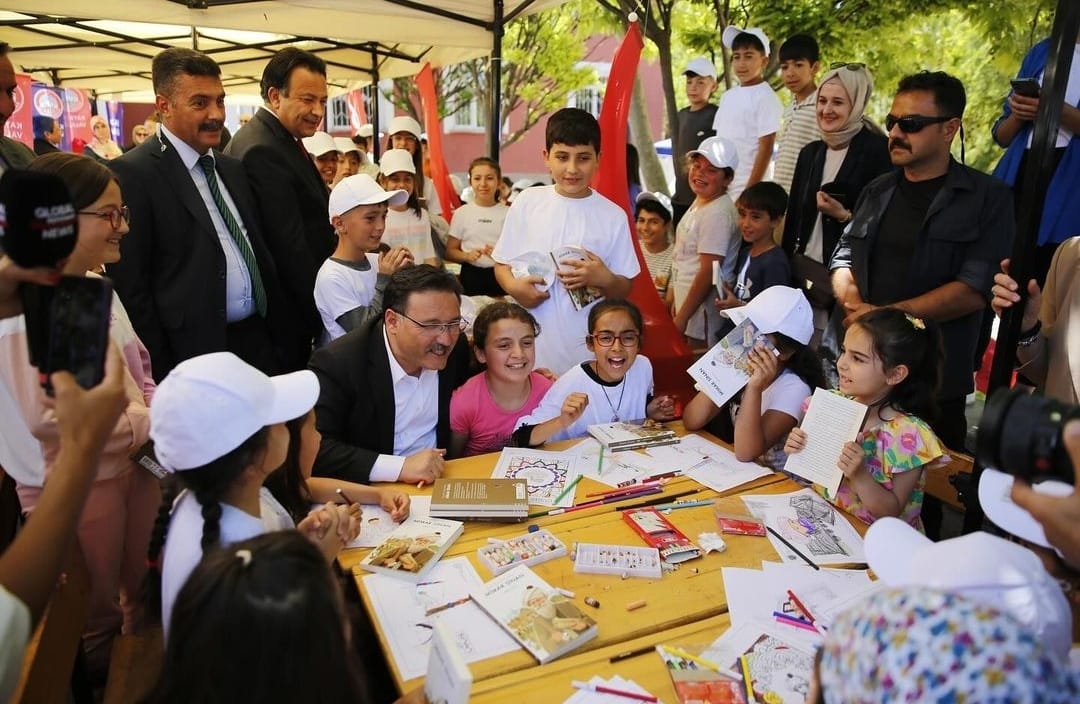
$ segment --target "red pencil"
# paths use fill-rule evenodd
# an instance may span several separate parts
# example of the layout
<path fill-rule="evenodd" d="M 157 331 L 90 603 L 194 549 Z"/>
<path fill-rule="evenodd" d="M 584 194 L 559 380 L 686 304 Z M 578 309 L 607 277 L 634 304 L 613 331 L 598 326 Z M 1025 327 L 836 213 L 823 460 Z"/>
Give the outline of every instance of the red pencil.
<path fill-rule="evenodd" d="M 586 494 L 585 497 L 607 496 L 635 492 L 655 482 L 655 480 L 645 480 L 644 482 L 630 486 L 597 492 L 591 492 Z"/>
<path fill-rule="evenodd" d="M 808 609 L 798 598 L 791 589 L 787 590 L 787 594 L 793 603 L 812 625 L 814 625 L 816 630 L 815 618 Z"/>
<path fill-rule="evenodd" d="M 572 686 L 577 689 L 606 694 L 610 694 L 639 701 L 646 702 L 655 703 L 659 701 L 657 697 L 647 694 L 641 694 L 602 685 L 592 684 L 587 682 L 573 681 Z"/>

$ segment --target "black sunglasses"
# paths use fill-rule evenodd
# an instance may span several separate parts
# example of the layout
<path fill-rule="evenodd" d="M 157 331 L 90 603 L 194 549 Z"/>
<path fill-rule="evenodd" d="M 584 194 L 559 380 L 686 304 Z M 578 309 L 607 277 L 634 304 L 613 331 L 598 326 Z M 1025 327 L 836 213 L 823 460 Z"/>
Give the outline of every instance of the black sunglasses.
<path fill-rule="evenodd" d="M 889 114 L 885 119 L 886 131 L 891 131 L 894 126 L 898 126 L 903 133 L 908 134 L 918 133 L 928 125 L 943 123 L 955 118 L 951 116 L 930 116 L 914 115 L 899 117 Z"/>
<path fill-rule="evenodd" d="M 833 70 L 841 68 L 846 68 L 853 71 L 864 70 L 867 64 L 859 62 L 835 62 L 829 65 L 830 70 Z"/>

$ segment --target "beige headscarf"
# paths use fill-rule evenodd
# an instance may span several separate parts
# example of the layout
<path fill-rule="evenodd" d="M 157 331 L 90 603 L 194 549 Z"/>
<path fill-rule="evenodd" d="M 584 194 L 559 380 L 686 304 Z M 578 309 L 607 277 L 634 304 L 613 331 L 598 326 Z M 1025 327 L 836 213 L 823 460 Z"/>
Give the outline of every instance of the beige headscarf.
<path fill-rule="evenodd" d="M 829 133 L 821 132 L 822 140 L 831 148 L 840 148 L 848 144 L 857 133 L 865 127 L 884 135 L 884 131 L 863 114 L 873 91 L 873 76 L 866 67 L 852 68 L 842 66 L 826 72 L 819 85 L 819 89 L 829 81 L 839 82 L 845 90 L 852 104 L 851 112 L 840 130 Z"/>
<path fill-rule="evenodd" d="M 93 150 L 97 155 L 103 159 L 109 160 L 118 157 L 122 155 L 122 151 L 116 143 L 110 137 L 105 140 L 99 140 L 96 134 L 92 132 L 93 135 L 91 141 L 87 143 L 87 147 Z M 90 123 L 91 131 L 98 124 L 108 126 L 108 122 L 100 115 L 96 115 L 91 118 Z"/>

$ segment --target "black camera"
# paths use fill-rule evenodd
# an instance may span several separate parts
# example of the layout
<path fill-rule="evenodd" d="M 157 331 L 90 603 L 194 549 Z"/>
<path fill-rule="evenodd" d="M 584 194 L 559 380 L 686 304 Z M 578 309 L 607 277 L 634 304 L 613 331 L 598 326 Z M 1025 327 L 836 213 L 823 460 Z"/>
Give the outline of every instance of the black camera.
<path fill-rule="evenodd" d="M 1015 476 L 1030 483 L 1053 479 L 1073 484 L 1075 473 L 1063 441 L 1062 428 L 1071 419 L 1080 418 L 1080 407 L 1068 405 L 1040 395 L 1033 395 L 1017 389 L 1000 389 L 987 400 L 977 433 L 976 459 L 984 467 L 991 467 Z"/>

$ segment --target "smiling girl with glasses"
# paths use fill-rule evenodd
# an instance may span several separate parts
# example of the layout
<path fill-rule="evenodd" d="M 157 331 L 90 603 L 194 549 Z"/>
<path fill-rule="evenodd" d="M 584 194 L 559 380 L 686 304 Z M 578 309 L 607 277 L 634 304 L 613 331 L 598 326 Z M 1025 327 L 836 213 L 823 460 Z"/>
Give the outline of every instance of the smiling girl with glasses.
<path fill-rule="evenodd" d="M 643 322 L 639 309 L 629 301 L 617 299 L 605 299 L 589 311 L 587 347 L 596 357 L 572 368 L 557 380 L 533 413 L 521 420 L 521 425 L 514 434 L 514 444 L 521 446 L 536 446 L 546 442 L 584 436 L 589 425 L 638 420 L 646 417 L 658 421 L 672 420 L 675 414 L 674 399 L 669 396 L 653 397 L 653 372 L 650 360 L 641 353 Z"/>

